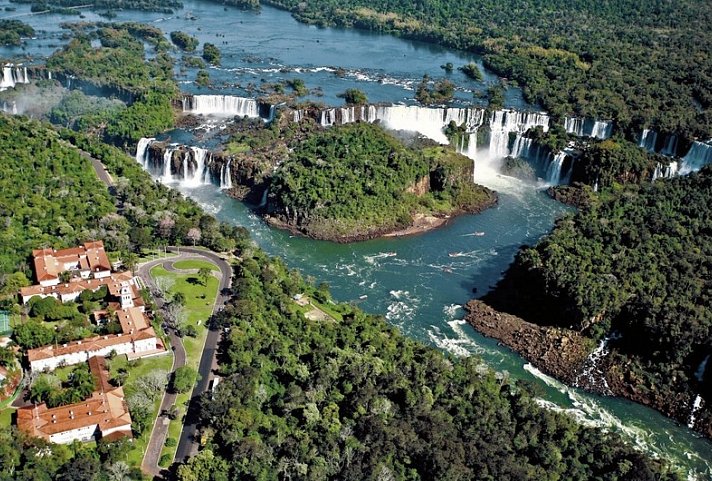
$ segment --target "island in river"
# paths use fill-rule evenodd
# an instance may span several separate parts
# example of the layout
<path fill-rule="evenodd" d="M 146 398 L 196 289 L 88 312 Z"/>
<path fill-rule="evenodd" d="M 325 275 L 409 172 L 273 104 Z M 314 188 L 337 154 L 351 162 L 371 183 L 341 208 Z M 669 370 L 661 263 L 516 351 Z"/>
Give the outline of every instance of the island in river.
<path fill-rule="evenodd" d="M 376 125 L 361 122 L 314 131 L 296 146 L 287 159 L 277 170 L 271 180 L 265 208 L 265 218 L 272 224 L 313 238 L 342 242 L 348 242 L 390 235 L 404 235 L 422 232 L 441 226 L 451 217 L 463 213 L 477 213 L 496 203 L 496 194 L 488 188 L 473 183 L 473 161 L 450 148 L 415 139 L 408 144 Z"/>

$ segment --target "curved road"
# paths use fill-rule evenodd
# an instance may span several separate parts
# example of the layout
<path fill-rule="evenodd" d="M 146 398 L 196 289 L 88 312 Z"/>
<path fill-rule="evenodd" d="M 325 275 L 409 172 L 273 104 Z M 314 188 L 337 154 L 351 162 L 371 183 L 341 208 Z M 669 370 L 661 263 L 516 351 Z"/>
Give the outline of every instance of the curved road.
<path fill-rule="evenodd" d="M 197 429 L 197 419 L 193 414 L 197 398 L 206 391 L 211 377 L 216 350 L 220 335 L 219 331 L 209 330 L 204 346 L 199 367 L 201 379 L 193 390 L 188 411 L 185 417 L 177 452 L 176 459 L 180 461 L 197 451 L 196 433 Z M 213 309 L 213 314 L 223 307 L 229 298 L 227 294 L 232 281 L 232 269 L 229 263 L 214 252 L 196 248 L 182 247 L 170 247 L 169 249 L 176 255 L 147 262 L 138 267 L 137 274 L 149 287 L 156 289 L 150 271 L 153 267 L 165 264 L 166 269 L 175 270 L 172 263 L 184 259 L 204 258 L 217 265 L 220 270 L 219 290 Z M 162 473 L 158 463 L 167 434 L 170 419 L 160 414 L 175 404 L 176 394 L 165 391 L 159 413 L 155 421 L 149 442 L 142 463 L 143 470 L 153 476 L 158 476 Z M 169 335 L 174 351 L 174 360 L 171 372 L 186 364 L 186 354 L 181 341 L 173 331 L 169 331 Z M 163 304 L 157 300 L 158 308 Z"/>
<path fill-rule="evenodd" d="M 200 396 L 208 390 L 209 383 L 213 377 L 213 370 L 216 365 L 215 357 L 220 339 L 220 331 L 210 328 L 207 335 L 200 362 L 198 371 L 201 377 L 191 393 L 191 400 L 185 418 L 175 458 L 174 460 L 181 462 L 196 453 L 198 449 L 197 428 L 197 405 Z M 181 247 L 179 251 L 200 255 L 207 258 L 219 267 L 222 275 L 219 285 L 218 295 L 213 308 L 213 314 L 221 310 L 230 298 L 229 291 L 231 286 L 233 270 L 230 264 L 221 257 L 213 252 L 195 248 Z"/>

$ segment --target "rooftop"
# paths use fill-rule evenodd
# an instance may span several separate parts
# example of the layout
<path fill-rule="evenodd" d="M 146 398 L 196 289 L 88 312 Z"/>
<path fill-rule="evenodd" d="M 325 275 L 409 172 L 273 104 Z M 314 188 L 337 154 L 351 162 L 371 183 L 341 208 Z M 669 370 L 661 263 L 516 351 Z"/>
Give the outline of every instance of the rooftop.
<path fill-rule="evenodd" d="M 57 279 L 60 273 L 66 271 L 68 264 L 76 265 L 79 270 L 88 270 L 93 272 L 100 271 L 111 271 L 111 266 L 102 241 L 88 241 L 82 246 L 57 250 L 49 248 L 34 250 L 33 252 L 35 272 L 38 282 Z"/>
<path fill-rule="evenodd" d="M 94 357 L 89 360 L 89 367 L 97 382 L 98 388 L 88 399 L 81 402 L 49 409 L 44 403 L 36 406 L 29 406 L 18 409 L 17 414 L 17 424 L 19 429 L 34 436 L 48 439 L 51 435 L 85 427 L 98 426 L 100 431 L 131 425 L 131 418 L 124 397 L 123 387 L 112 387 L 108 382 L 108 374 L 103 357 Z"/>

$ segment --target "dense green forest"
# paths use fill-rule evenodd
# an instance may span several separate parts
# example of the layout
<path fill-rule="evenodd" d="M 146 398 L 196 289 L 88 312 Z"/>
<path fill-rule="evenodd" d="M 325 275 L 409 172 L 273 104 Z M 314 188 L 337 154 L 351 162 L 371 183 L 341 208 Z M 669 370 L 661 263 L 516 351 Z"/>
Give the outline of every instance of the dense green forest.
<path fill-rule="evenodd" d="M 492 204 L 495 196 L 490 190 L 472 183 L 472 161 L 444 147 L 410 148 L 378 126 L 367 123 L 355 123 L 316 131 L 296 146 L 286 162 L 281 165 L 272 179 L 268 201 L 268 212 L 288 225 L 310 236 L 335 240 L 369 237 L 411 226 L 415 214 L 446 214 L 477 211 Z"/>
<path fill-rule="evenodd" d="M 106 139 L 118 144 L 127 145 L 135 143 L 138 139 L 166 130 L 174 125 L 172 102 L 178 91 L 173 79 L 173 59 L 168 53 L 170 47 L 161 30 L 151 26 L 133 23 L 111 25 L 90 23 L 65 25 L 74 32 L 74 38 L 67 46 L 53 54 L 48 60 L 47 67 L 53 71 L 76 77 L 102 87 L 114 88 L 118 93 L 127 92 L 133 99 L 128 108 L 119 110 L 107 120 L 103 117 L 84 119 L 83 125 L 86 129 L 89 119 L 103 126 Z M 143 40 L 152 45 L 156 54 L 153 59 L 146 59 Z M 95 38 L 100 39 L 101 47 L 93 48 L 90 41 Z"/>
<path fill-rule="evenodd" d="M 57 133 L 37 123 L 0 115 L 0 149 L 3 153 L 3 161 L 0 165 L 0 202 L 3 228 L 0 233 L 0 272 L 9 273 L 20 269 L 30 275 L 26 261 L 33 249 L 47 246 L 66 247 L 99 235 L 99 227 L 117 211 L 106 189 L 98 180 L 88 161 L 80 157 L 77 151 L 61 141 Z"/>
<path fill-rule="evenodd" d="M 33 438 L 19 432 L 14 428 L 2 427 L 0 431 L 0 481 L 102 481 L 143 479 L 139 469 L 133 469 L 125 462 L 126 454 L 131 447 L 130 441 L 124 440 L 111 443 L 100 440 L 96 446 L 78 443 L 71 445 L 52 444 L 37 438 Z"/>
<path fill-rule="evenodd" d="M 699 371 L 703 360 L 712 353 L 712 218 L 709 200 L 712 196 L 712 170 L 708 167 L 696 174 L 664 181 L 615 188 L 589 201 L 579 212 L 558 222 L 553 232 L 533 247 L 522 248 L 505 277 L 485 300 L 493 306 L 541 324 L 571 327 L 597 340 L 609 335 L 614 350 L 610 362 L 612 370 L 617 365 L 628 372 L 625 382 L 633 386 L 654 404 L 675 398 L 675 393 L 682 393 L 691 400 L 697 392 L 712 400 L 712 375 Z"/>
<path fill-rule="evenodd" d="M 530 480 L 672 480 L 678 477 L 621 442 L 617 436 L 581 426 L 569 417 L 538 407 L 525 389 L 498 376 L 475 358 L 454 359 L 401 334 L 382 318 L 366 314 L 347 304 L 330 304 L 328 290 L 323 286 L 317 289 L 305 283 L 297 272 L 288 270 L 282 261 L 270 258 L 256 249 L 241 252 L 234 287 L 235 295 L 216 320 L 220 327 L 229 329 L 219 357 L 222 380 L 215 392 L 202 398 L 200 412 L 206 447 L 176 471 L 179 481 L 256 480 L 299 479 L 312 480 Z M 333 320 L 308 321 L 292 296 L 302 293 L 329 307 Z"/>
<path fill-rule="evenodd" d="M 664 132 L 679 132 L 688 137 L 709 137 L 712 132 L 712 75 L 712 30 L 712 3 L 705 0 L 688 0 L 673 2 L 658 0 L 642 3 L 632 0 L 615 0 L 604 3 L 579 0 L 549 0 L 534 2 L 507 0 L 426 0 L 418 2 L 403 0 L 329 0 L 317 2 L 304 2 L 300 0 L 266 0 L 265 3 L 289 9 L 298 20 L 321 25 L 334 25 L 376 30 L 439 43 L 452 47 L 483 54 L 485 64 L 500 75 L 520 83 L 528 101 L 541 104 L 554 116 L 572 114 L 614 120 L 624 130 L 638 131 L 646 125 Z"/>
<path fill-rule="evenodd" d="M 32 27 L 18 20 L 0 20 L 0 45 L 21 45 L 21 38 L 26 37 L 31 37 L 35 33 Z"/>
<path fill-rule="evenodd" d="M 110 10 L 126 10 L 130 9 L 134 10 L 155 11 L 168 13 L 172 13 L 174 9 L 180 9 L 183 5 L 180 1 L 176 0 L 95 0 L 91 1 L 83 0 L 10 0 L 14 3 L 30 3 L 34 6 L 42 6 L 48 9 L 76 7 L 88 5 L 96 9 Z"/>
<path fill-rule="evenodd" d="M 194 244 L 186 237 L 189 229 L 198 228 L 201 232 L 200 244 L 218 251 L 227 251 L 249 240 L 245 229 L 219 223 L 212 217 L 204 213 L 196 203 L 179 193 L 153 181 L 132 158 L 119 149 L 70 130 L 55 131 L 38 122 L 0 114 L 0 148 L 5 154 L 0 181 L 0 201 L 3 229 L 0 233 L 0 292 L 5 293 L 5 286 L 10 284 L 9 295 L 17 286 L 17 279 L 6 275 L 20 270 L 28 278 L 33 278 L 28 262 L 32 250 L 41 247 L 67 247 L 91 239 L 103 239 L 109 251 L 128 252 L 142 248 L 169 245 Z M 115 180 L 114 195 L 110 195 L 104 185 L 99 182 L 91 165 L 70 142 L 103 161 Z"/>

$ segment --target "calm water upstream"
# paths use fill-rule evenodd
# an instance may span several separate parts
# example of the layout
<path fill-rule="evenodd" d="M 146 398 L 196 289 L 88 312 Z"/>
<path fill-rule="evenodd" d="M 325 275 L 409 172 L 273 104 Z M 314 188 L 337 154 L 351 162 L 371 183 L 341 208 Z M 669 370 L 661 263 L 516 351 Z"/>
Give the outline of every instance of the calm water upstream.
<path fill-rule="evenodd" d="M 457 355 L 479 355 L 494 369 L 541 384 L 546 394 L 541 404 L 568 411 L 585 423 L 595 424 L 620 433 L 651 454 L 670 457 L 691 473 L 700 473 L 703 479 L 712 479 L 712 444 L 650 409 L 620 399 L 596 397 L 565 386 L 531 368 L 519 356 L 483 337 L 464 323 L 462 305 L 470 298 L 475 287 L 480 295 L 496 282 L 522 244 L 534 242 L 552 228 L 554 220 L 567 209 L 547 197 L 539 187 L 495 174 L 483 162 L 476 162 L 476 180 L 500 192 L 500 205 L 479 215 L 457 218 L 444 228 L 420 236 L 343 245 L 307 240 L 267 227 L 246 206 L 225 196 L 214 185 L 188 189 L 175 184 L 221 220 L 248 227 L 257 243 L 269 253 L 284 258 L 289 265 L 329 283 L 337 300 L 354 301 L 370 312 L 380 313 L 410 336 Z M 154 24 L 167 32 L 179 29 L 197 36 L 201 42 L 213 42 L 223 51 L 223 67 L 209 70 L 218 89 L 199 89 L 192 84 L 196 72 L 176 70 L 185 92 L 247 95 L 247 84 L 301 77 L 310 89 L 320 87 L 322 94 L 311 98 L 334 106 L 343 104 L 335 95 L 353 86 L 365 91 L 372 102 L 412 102 L 413 88 L 426 72 L 431 77 L 445 77 L 440 65 L 450 61 L 457 67 L 477 58 L 468 54 L 378 34 L 305 26 L 294 21 L 288 13 L 265 7 L 259 14 L 231 9 L 205 2 L 188 1 L 183 10 L 172 16 L 141 12 L 119 12 L 117 21 L 141 21 Z M 29 41 L 27 48 L 0 48 L 0 57 L 27 56 L 37 63 L 64 42 L 58 23 L 80 18 L 49 15 L 28 16 L 29 6 L 0 1 L 0 9 L 10 5 L 18 11 L 0 13 L 0 18 L 16 17 L 31 24 L 38 30 L 38 37 Z M 487 72 L 484 84 L 473 82 L 457 71 L 449 76 L 457 85 L 457 98 L 463 102 L 472 100 L 472 91 L 481 90 L 496 77 Z M 509 107 L 528 108 L 517 89 L 509 89 L 507 101 Z M 92 13 L 84 12 L 85 20 L 103 20 Z M 335 76 L 334 67 L 345 68 L 345 76 Z M 187 12 L 198 18 L 189 21 Z"/>

